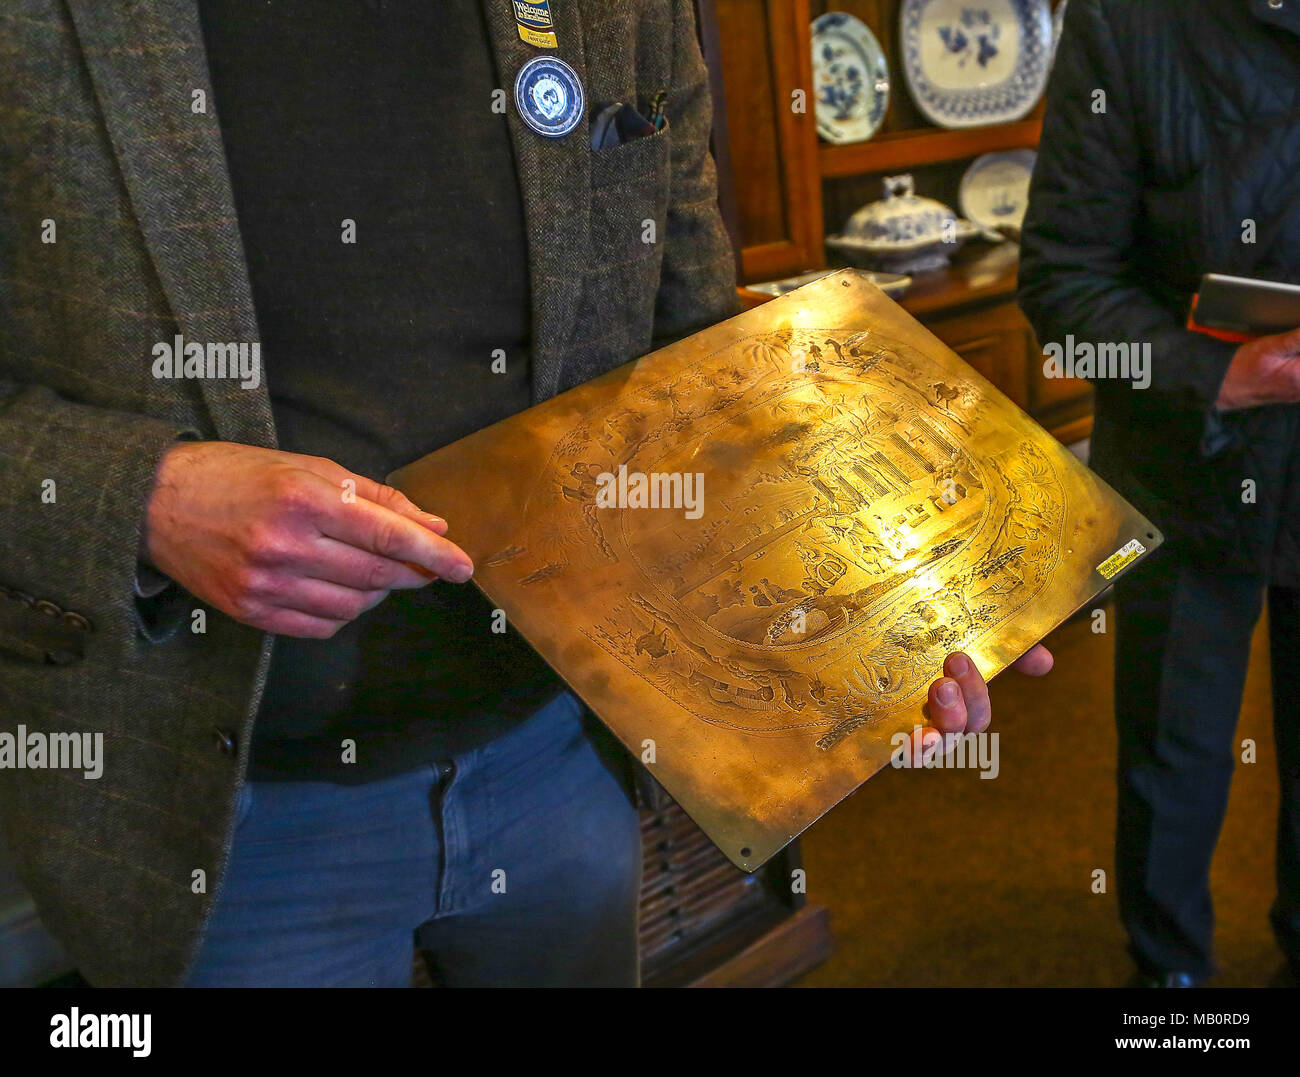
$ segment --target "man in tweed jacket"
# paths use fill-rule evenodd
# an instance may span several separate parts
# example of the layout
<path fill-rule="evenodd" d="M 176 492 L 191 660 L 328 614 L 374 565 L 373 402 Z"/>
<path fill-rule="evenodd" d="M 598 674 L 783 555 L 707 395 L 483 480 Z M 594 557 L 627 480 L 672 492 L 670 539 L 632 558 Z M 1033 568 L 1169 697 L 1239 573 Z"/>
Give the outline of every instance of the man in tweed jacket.
<path fill-rule="evenodd" d="M 90 729 L 103 734 L 103 777 L 45 768 L 0 771 L 0 809 L 8 839 L 45 922 L 94 985 L 399 982 L 409 964 L 410 931 L 429 916 L 457 926 L 424 939 L 450 983 L 635 983 L 636 819 L 620 782 L 607 783 L 599 767 L 609 762 L 567 698 L 486 745 L 420 763 L 419 771 L 350 788 L 317 781 L 246 781 L 275 639 L 324 638 L 438 575 L 430 593 L 468 575 L 468 558 L 444 537 L 448 527 L 327 455 L 282 452 L 285 427 L 273 397 L 279 357 L 268 353 L 267 378 L 157 377 L 160 344 L 259 341 L 275 313 L 254 293 L 286 282 L 249 274 L 275 247 L 259 243 L 258 192 L 233 185 L 234 166 L 258 168 L 237 137 L 258 114 L 214 82 L 213 41 L 241 41 L 234 5 L 202 0 L 11 0 L 0 14 L 0 697 L 0 728 L 42 734 Z M 470 34 L 481 10 L 482 56 L 508 95 L 518 70 L 537 54 L 559 55 L 584 83 L 589 106 L 622 101 L 640 108 L 666 90 L 667 129 L 593 151 L 586 117 L 567 138 L 542 138 L 512 107 L 488 112 L 486 94 L 474 102 L 485 123 L 507 124 L 527 247 L 527 398 L 537 402 L 735 311 L 732 255 L 717 212 L 706 79 L 689 0 L 557 0 L 549 6 L 557 48 L 550 54 L 523 40 L 511 0 L 487 0 L 438 13 Z M 278 939 L 299 939 L 327 877 L 365 886 L 372 861 L 344 861 L 345 821 L 361 814 L 378 829 L 364 839 L 443 876 L 435 899 L 395 911 L 407 933 L 379 957 L 328 934 L 281 954 Z M 473 803 L 500 805 L 516 794 L 533 843 L 499 887 L 505 913 L 483 914 L 498 865 L 472 857 L 495 839 L 474 833 Z M 345 514 L 336 493 L 351 481 L 363 526 L 334 548 L 328 593 L 297 571 L 287 523 L 297 513 L 320 524 L 319 545 Z M 304 848 L 316 818 L 337 829 L 320 862 L 237 861 L 241 848 Z M 428 20 L 398 0 L 315 5 L 321 20 L 354 18 Z M 436 833 L 427 819 L 396 831 L 397 804 L 425 805 L 452 790 Z M 258 898 L 298 891 L 302 902 L 270 920 Z M 379 867 L 372 892 L 351 895 L 363 912 L 390 899 Z M 584 890 L 584 846 L 613 867 Z M 290 5 L 258 6 L 258 34 L 287 32 L 273 20 Z M 418 37 L 417 29 L 380 23 L 386 49 Z M 548 856 L 568 872 L 569 885 L 535 874 Z M 287 68 L 312 62 L 310 46 L 281 55 Z M 441 107 L 465 122 L 453 85 Z M 440 59 L 396 74 L 422 79 Z M 656 242 L 638 239 L 651 220 Z"/>

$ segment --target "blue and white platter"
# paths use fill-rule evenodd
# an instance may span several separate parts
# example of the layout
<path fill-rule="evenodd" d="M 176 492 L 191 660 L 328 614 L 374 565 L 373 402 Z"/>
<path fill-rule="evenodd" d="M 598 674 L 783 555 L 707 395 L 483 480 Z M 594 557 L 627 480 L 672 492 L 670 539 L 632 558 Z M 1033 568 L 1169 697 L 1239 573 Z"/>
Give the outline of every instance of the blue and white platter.
<path fill-rule="evenodd" d="M 1053 58 L 1053 21 L 1049 0 L 904 0 L 900 16 L 900 45 L 907 84 L 919 109 L 931 122 L 951 129 L 1015 121 L 1030 113 L 1042 95 Z"/>
<path fill-rule="evenodd" d="M 841 12 L 829 12 L 812 22 L 812 44 L 813 78 L 816 97 L 815 106 L 818 133 L 829 142 L 848 143 L 868 140 L 879 130 L 888 108 L 890 89 L 889 68 L 884 52 L 871 30 L 854 16 Z"/>
<path fill-rule="evenodd" d="M 1031 149 L 986 154 L 975 160 L 967 170 L 962 180 L 959 193 L 959 205 L 962 215 L 980 228 L 988 239 L 999 241 L 1005 238 L 999 231 L 1000 226 L 1009 225 L 1017 230 L 1021 227 L 1028 205 L 1028 196 L 1036 155 Z"/>

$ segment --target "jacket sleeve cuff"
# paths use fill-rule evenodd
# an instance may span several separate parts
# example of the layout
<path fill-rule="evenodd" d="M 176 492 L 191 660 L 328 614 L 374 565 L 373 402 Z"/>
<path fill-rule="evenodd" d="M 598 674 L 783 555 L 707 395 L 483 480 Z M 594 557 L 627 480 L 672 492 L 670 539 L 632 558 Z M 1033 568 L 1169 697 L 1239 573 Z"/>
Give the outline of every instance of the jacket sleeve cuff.
<path fill-rule="evenodd" d="M 134 599 L 132 613 L 137 633 L 151 643 L 163 643 L 174 636 L 192 609 L 186 592 L 173 580 L 145 562 L 137 560 L 133 584 Z M 184 430 L 177 433 L 176 441 L 198 440 L 197 431 Z"/>
<path fill-rule="evenodd" d="M 1155 395 L 1179 409 L 1208 413 L 1213 411 L 1229 367 L 1239 345 L 1182 328 L 1157 333 L 1154 339 L 1155 364 L 1152 373 L 1151 389 Z"/>
<path fill-rule="evenodd" d="M 173 584 L 170 578 L 160 573 L 151 566 L 138 561 L 135 578 L 133 582 L 134 593 L 137 598 L 153 598 L 159 595 L 167 588 Z"/>
<path fill-rule="evenodd" d="M 1202 458 L 1208 460 L 1241 445 L 1241 433 L 1232 413 L 1222 411 L 1216 406 L 1227 371 L 1238 348 L 1234 343 L 1220 340 L 1201 334 L 1192 334 L 1196 339 L 1201 361 L 1198 366 L 1204 380 L 1199 390 L 1206 401 L 1201 442 L 1199 448 Z"/>
<path fill-rule="evenodd" d="M 149 565 L 139 561 L 133 583 L 134 594 L 133 617 L 137 632 L 150 643 L 163 643 L 174 636 L 190 612 L 190 603 L 186 601 L 185 592 L 172 580 Z"/>
<path fill-rule="evenodd" d="M 149 596 L 137 596 L 134 601 L 133 612 L 137 633 L 148 641 L 157 644 L 165 642 L 174 637 L 192 610 L 192 604 L 187 597 L 187 593 L 177 584 L 165 578 L 165 586 L 161 591 Z"/>

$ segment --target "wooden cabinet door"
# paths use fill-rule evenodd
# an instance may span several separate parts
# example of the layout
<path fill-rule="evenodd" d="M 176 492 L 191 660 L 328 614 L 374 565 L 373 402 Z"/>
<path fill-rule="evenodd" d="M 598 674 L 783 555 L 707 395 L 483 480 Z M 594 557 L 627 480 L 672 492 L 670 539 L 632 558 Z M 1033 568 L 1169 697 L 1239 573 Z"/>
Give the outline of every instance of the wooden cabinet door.
<path fill-rule="evenodd" d="M 1033 346 L 1031 329 L 1014 304 L 1003 303 L 974 313 L 935 320 L 926 320 L 925 326 L 1022 408 L 1029 410 L 1027 378 L 1027 367 Z"/>
<path fill-rule="evenodd" d="M 741 238 L 741 281 L 749 283 L 783 277 L 824 265 L 821 185 L 816 158 L 817 149 L 814 104 L 809 96 L 812 83 L 808 0 L 701 0 L 701 5 L 710 4 L 716 17 L 720 66 L 726 90 L 724 104 L 732 187 Z"/>

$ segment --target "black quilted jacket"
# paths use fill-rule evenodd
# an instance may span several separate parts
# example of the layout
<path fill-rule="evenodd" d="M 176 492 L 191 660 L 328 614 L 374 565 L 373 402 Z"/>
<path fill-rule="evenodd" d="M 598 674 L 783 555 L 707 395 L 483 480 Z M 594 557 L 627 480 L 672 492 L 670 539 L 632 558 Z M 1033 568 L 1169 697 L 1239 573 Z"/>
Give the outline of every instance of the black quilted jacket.
<path fill-rule="evenodd" d="M 1042 341 L 1151 344 L 1151 385 L 1142 390 L 1125 381 L 1094 379 L 1097 392 L 1092 466 L 1164 530 L 1173 553 L 1208 571 L 1258 573 L 1284 585 L 1300 586 L 1300 479 L 1296 449 L 1300 407 L 1270 406 L 1217 416 L 1211 409 L 1235 346 L 1185 330 L 1189 302 L 1204 271 L 1300 283 L 1300 0 L 1072 0 L 1048 92 L 1048 107 L 1024 233 L 1019 299 Z"/>

